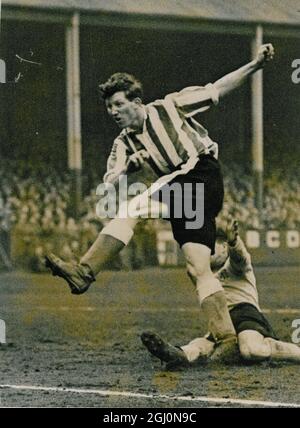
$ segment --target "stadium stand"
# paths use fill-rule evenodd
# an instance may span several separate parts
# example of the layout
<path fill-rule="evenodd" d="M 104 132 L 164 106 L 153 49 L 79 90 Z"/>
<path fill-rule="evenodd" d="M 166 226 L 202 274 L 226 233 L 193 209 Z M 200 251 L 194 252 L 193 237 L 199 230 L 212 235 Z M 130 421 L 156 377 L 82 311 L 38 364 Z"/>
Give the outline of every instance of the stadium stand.
<path fill-rule="evenodd" d="M 59 174 L 57 170 L 45 171 L 40 168 L 31 169 L 21 168 L 19 164 L 12 165 L 8 161 L 0 167 L 0 226 L 2 233 L 2 242 L 10 230 L 12 253 L 12 258 L 15 264 L 35 270 L 43 270 L 42 257 L 46 251 L 55 251 L 66 259 L 71 259 L 82 253 L 93 241 L 103 226 L 103 221 L 96 216 L 96 206 L 99 199 L 96 195 L 97 180 L 93 177 L 90 190 L 84 198 L 80 217 L 76 222 L 71 211 L 71 177 L 67 174 Z M 251 176 L 246 174 L 242 167 L 235 164 L 234 168 L 228 168 L 224 170 L 225 182 L 225 199 L 221 220 L 231 216 L 236 217 L 246 229 L 268 230 L 285 228 L 299 230 L 300 226 L 300 213 L 298 208 L 300 203 L 300 177 L 294 174 L 287 176 L 273 175 L 265 178 L 265 204 L 262 219 L 255 206 L 254 193 Z M 145 222 L 140 227 L 135 239 L 130 247 L 112 267 L 121 267 L 138 268 L 146 263 L 156 264 L 155 255 L 150 262 L 146 256 L 149 241 L 155 249 L 155 224 L 151 222 Z"/>

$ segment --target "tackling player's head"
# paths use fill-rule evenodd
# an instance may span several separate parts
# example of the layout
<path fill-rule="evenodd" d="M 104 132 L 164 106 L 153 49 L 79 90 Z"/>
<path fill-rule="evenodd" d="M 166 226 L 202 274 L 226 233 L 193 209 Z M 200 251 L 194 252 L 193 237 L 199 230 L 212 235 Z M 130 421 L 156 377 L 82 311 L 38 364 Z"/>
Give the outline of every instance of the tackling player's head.
<path fill-rule="evenodd" d="M 115 73 L 103 84 L 99 86 L 101 96 L 105 102 L 108 113 L 114 120 L 121 129 L 129 127 L 135 129 L 141 128 L 144 120 L 144 114 L 142 106 L 143 89 L 141 83 L 133 76 L 127 73 Z"/>
<path fill-rule="evenodd" d="M 211 261 L 211 269 L 215 272 L 223 267 L 227 259 L 229 254 L 228 251 L 227 236 L 223 229 L 218 227 L 217 232 L 215 247 L 215 254 L 211 256 L 210 263 Z"/>

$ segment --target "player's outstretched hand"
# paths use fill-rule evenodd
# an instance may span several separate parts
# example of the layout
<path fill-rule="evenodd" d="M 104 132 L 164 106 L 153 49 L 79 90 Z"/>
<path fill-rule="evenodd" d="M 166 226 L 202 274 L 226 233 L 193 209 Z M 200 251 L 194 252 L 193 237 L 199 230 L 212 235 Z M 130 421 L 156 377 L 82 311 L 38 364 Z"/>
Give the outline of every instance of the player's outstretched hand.
<path fill-rule="evenodd" d="M 232 220 L 229 220 L 226 228 L 227 241 L 229 245 L 234 246 L 236 243 L 237 239 L 239 235 L 239 228 L 238 221 L 234 219 L 230 219 Z"/>
<path fill-rule="evenodd" d="M 270 43 L 260 46 L 260 47 L 257 54 L 257 61 L 260 65 L 262 68 L 265 64 L 265 63 L 270 61 L 273 60 L 275 54 L 275 50 L 272 44 Z"/>
<path fill-rule="evenodd" d="M 129 157 L 129 159 L 127 167 L 128 172 L 132 172 L 136 171 L 142 167 L 145 161 L 145 160 L 149 159 L 149 155 L 147 151 L 145 150 L 141 150 L 133 154 Z"/>

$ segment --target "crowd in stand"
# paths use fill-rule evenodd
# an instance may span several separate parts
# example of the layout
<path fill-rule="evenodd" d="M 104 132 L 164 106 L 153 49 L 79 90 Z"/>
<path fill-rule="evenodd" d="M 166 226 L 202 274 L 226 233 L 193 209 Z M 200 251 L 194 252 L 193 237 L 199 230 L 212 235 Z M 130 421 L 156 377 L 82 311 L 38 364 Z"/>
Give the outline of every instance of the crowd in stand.
<path fill-rule="evenodd" d="M 98 201 L 96 194 L 96 188 L 98 183 L 94 182 L 88 195 L 84 197 L 82 208 L 79 220 L 75 221 L 71 208 L 71 179 L 69 175 L 60 175 L 55 171 L 20 171 L 10 165 L 1 165 L 0 170 L 0 229 L 6 231 L 11 230 L 27 242 L 28 246 L 34 246 L 34 252 L 37 257 L 41 256 L 44 251 L 53 249 L 53 241 L 49 240 L 49 236 L 55 235 L 59 242 L 60 254 L 66 258 L 70 258 L 79 253 L 93 241 L 103 225 L 103 221 L 96 216 L 96 205 Z M 265 197 L 263 214 L 261 219 L 255 205 L 255 194 L 251 176 L 244 173 L 241 167 L 236 167 L 224 171 L 225 185 L 225 197 L 224 206 L 221 217 L 225 218 L 230 215 L 238 219 L 244 228 L 259 229 L 265 227 L 269 229 L 283 228 L 300 229 L 300 176 L 283 177 L 274 175 L 265 178 Z M 44 248 L 51 242 L 52 248 Z"/>
<path fill-rule="evenodd" d="M 275 173 L 264 176 L 264 205 L 261 217 L 255 205 L 255 191 L 251 175 L 245 173 L 242 168 L 236 165 L 229 170 L 225 170 L 224 176 L 225 188 L 225 198 L 222 216 L 226 218 L 230 215 L 239 220 L 240 224 L 247 229 L 279 229 L 283 228 L 292 229 L 300 229 L 300 213 L 299 209 L 300 199 L 300 175 L 298 171 L 292 171 L 288 174 L 275 170 Z"/>

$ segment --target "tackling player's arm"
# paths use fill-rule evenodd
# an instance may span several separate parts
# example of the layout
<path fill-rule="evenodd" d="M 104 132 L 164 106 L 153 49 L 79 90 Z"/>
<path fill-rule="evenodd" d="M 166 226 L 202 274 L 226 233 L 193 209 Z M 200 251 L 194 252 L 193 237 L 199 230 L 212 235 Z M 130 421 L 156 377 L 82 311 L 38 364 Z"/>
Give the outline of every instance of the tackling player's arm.
<path fill-rule="evenodd" d="M 257 56 L 253 61 L 240 68 L 218 80 L 214 84 L 219 93 L 220 99 L 243 84 L 246 79 L 260 69 L 262 69 L 267 62 L 272 60 L 274 56 L 275 52 L 274 48 L 272 44 L 265 44 L 260 47 L 258 51 Z"/>
<path fill-rule="evenodd" d="M 251 257 L 245 246 L 245 245 L 242 239 L 238 236 L 237 239 L 234 244 L 232 243 L 228 243 L 230 265 L 233 271 L 239 274 L 243 273 L 246 269 L 248 267 L 251 265 Z"/>
<path fill-rule="evenodd" d="M 240 275 L 251 265 L 251 257 L 242 239 L 240 238 L 238 228 L 238 222 L 235 220 L 228 224 L 226 231 L 229 254 L 229 261 L 231 269 L 236 273 Z"/>

